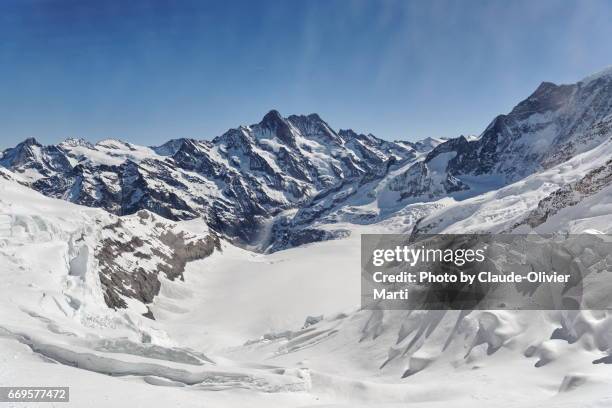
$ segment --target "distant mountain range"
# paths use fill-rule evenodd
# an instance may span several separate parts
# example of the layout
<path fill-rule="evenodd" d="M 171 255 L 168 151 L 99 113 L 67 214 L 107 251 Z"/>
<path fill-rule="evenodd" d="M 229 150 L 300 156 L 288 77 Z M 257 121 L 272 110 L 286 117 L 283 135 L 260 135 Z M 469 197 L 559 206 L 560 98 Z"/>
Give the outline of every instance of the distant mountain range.
<path fill-rule="evenodd" d="M 479 401 L 528 401 L 540 406 L 580 406 L 587 392 L 592 400 L 609 401 L 612 315 L 604 310 L 371 310 L 360 306 L 360 234 L 383 233 L 409 234 L 417 240 L 421 234 L 481 233 L 588 234 L 590 239 L 607 240 L 612 232 L 612 68 L 568 86 L 544 83 L 509 113 L 497 117 L 477 136 L 393 143 L 349 130 L 335 131 L 317 115 L 283 117 L 272 110 L 257 124 L 232 129 L 211 141 L 177 139 L 152 148 L 114 139 L 93 143 L 72 139 L 47 147 L 30 138 L 0 155 L 0 307 L 4 376 L 9 380 L 21 372 L 23 384 L 33 378 L 75 378 L 73 389 L 109 389 L 125 382 L 125 395 L 136 387 L 165 403 L 189 394 L 200 407 L 204 389 L 225 400 L 230 389 L 240 389 L 240 405 L 249 389 L 259 396 L 282 398 L 276 406 L 303 406 L 309 394 L 313 406 L 330 402 L 405 405 L 406 401 L 470 406 Z M 608 276 L 591 268 L 612 265 L 611 255 L 580 245 L 558 258 L 569 260 L 586 278 L 578 286 L 604 298 L 609 291 Z M 449 379 L 447 394 L 440 399 L 440 378 Z M 150 394 L 161 388 L 178 393 Z M 295 397 L 296 404 L 286 404 L 287 396 Z M 546 285 L 532 289 L 548 292 Z"/>
<path fill-rule="evenodd" d="M 101 207 L 114 214 L 125 215 L 146 209 L 172 220 L 181 220 L 203 217 L 212 228 L 238 243 L 251 245 L 260 243 L 266 224 L 284 211 L 312 206 L 324 196 L 348 185 L 361 185 L 384 177 L 390 170 L 409 162 L 442 142 L 433 138 L 414 143 L 385 141 L 370 135 L 358 134 L 350 130 L 335 131 L 317 115 L 283 117 L 276 111 L 269 111 L 258 124 L 232 129 L 211 141 L 176 139 L 157 147 L 145 147 L 118 140 L 103 140 L 94 145 L 84 140 L 69 139 L 57 145 L 44 146 L 31 138 L 2 153 L 0 164 L 16 173 L 23 182 L 46 195 L 93 207 Z M 325 237 L 313 231 L 313 236 L 303 236 L 303 242 Z"/>
<path fill-rule="evenodd" d="M 545 82 L 508 114 L 497 116 L 479 137 L 460 137 L 446 140 L 429 138 L 418 142 L 391 142 L 349 130 L 334 130 L 316 114 L 283 116 L 273 109 L 259 123 L 232 129 L 210 141 L 177 138 L 157 147 L 145 147 L 110 138 L 93 144 L 83 140 L 69 139 L 57 145 L 44 146 L 30 138 L 0 154 L 0 165 L 12 171 L 18 181 L 48 196 L 91 207 L 99 207 L 117 215 L 132 214 L 145 209 L 171 220 L 185 220 L 202 217 L 211 229 L 237 244 L 261 251 L 273 251 L 306 243 L 343 236 L 349 232 L 342 229 L 319 228 L 318 224 L 339 222 L 370 223 L 380 221 L 411 203 L 433 201 L 445 196 L 461 199 L 499 188 L 556 165 L 593 148 L 610 138 L 612 131 L 612 70 L 607 70 L 572 85 L 557 85 Z"/>

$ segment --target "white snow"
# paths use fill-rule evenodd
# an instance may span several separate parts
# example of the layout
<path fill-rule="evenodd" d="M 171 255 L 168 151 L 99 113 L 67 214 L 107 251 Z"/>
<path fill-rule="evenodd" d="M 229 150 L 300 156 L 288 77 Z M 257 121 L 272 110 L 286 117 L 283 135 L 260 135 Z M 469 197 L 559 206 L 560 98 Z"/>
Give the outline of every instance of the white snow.
<path fill-rule="evenodd" d="M 537 206 L 538 202 L 563 185 L 578 180 L 592 169 L 603 166 L 612 156 L 612 140 L 609 140 L 596 148 L 584 153 L 580 154 L 568 161 L 545 171 L 535 174 L 513 184 L 447 205 L 445 209 L 432 214 L 421 223 L 425 224 L 435 220 L 436 228 L 429 232 L 434 233 L 500 232 L 506 229 Z M 580 219 L 584 216 L 576 211 L 584 211 L 588 208 L 586 202 L 577 208 L 566 211 L 573 211 L 572 220 Z M 603 199 L 599 205 L 604 215 L 607 208 Z M 569 226 L 570 219 L 566 219 L 564 224 Z M 602 199 L 605 193 L 601 192 L 598 198 Z M 593 197 L 587 202 L 592 203 Z"/>
<path fill-rule="evenodd" d="M 93 145 L 84 143 L 75 143 L 70 140 L 59 145 L 68 152 L 74 161 L 73 166 L 80 161 L 84 160 L 92 162 L 96 164 L 102 164 L 112 166 L 118 166 L 128 160 L 139 162 L 145 159 L 155 157 L 162 159 L 154 150 L 148 147 L 136 145 L 115 139 L 105 139 Z"/>
<path fill-rule="evenodd" d="M 113 233 L 102 228 L 118 219 L 108 213 L 45 197 L 3 176 L 0 182 L 0 385 L 70 385 L 72 402 L 65 406 L 304 407 L 311 406 L 344 407 L 429 407 L 541 407 L 608 406 L 612 398 L 612 366 L 592 362 L 609 355 L 612 342 L 612 314 L 608 311 L 478 311 L 469 313 L 436 311 L 360 311 L 360 233 L 408 232 L 419 218 L 436 222 L 438 232 L 499 231 L 516 221 L 549 193 L 605 163 L 612 155 L 612 142 L 607 142 L 566 162 L 508 186 L 460 201 L 448 198 L 430 203 L 400 204 L 381 190 L 364 187 L 349 199 L 345 212 L 374 213 L 378 222 L 366 226 L 340 222 L 317 227 L 350 229 L 350 238 L 312 244 L 264 256 L 223 243 L 223 251 L 187 265 L 184 281 L 162 279 L 162 289 L 150 306 L 157 320 L 143 318 L 144 305 L 131 300 L 127 309 L 112 310 L 105 306 L 93 250 L 100 239 Z M 575 206 L 561 210 L 540 227 L 541 231 L 611 232 L 612 190 L 609 186 Z M 101 148 L 119 151 L 118 156 L 147 157 L 151 152 L 108 141 Z M 173 228 L 195 234 L 210 233 L 202 219 L 176 223 Z M 122 218 L 133 233 L 145 235 L 152 232 L 134 216 Z M 578 338 L 574 341 L 550 338 L 554 330 L 564 326 Z M 321 316 L 322 320 L 303 328 L 307 316 Z M 451 156 L 430 167 L 439 172 Z"/>

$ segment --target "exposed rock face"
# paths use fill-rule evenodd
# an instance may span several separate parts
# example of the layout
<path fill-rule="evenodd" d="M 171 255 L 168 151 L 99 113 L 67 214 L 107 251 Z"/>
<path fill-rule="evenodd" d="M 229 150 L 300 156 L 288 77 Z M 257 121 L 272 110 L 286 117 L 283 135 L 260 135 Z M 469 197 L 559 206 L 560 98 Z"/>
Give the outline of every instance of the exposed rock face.
<path fill-rule="evenodd" d="M 549 218 L 564 208 L 576 205 L 585 198 L 594 195 L 612 183 L 612 160 L 609 160 L 606 164 L 590 172 L 578 181 L 566 185 L 555 191 L 547 197 L 539 202 L 537 208 L 531 212 L 521 224 L 527 224 L 534 228 L 544 223 Z"/>
<path fill-rule="evenodd" d="M 13 170 L 18 168 L 21 173 L 28 172 L 34 177 L 48 177 L 60 172 L 69 171 L 72 167 L 62 150 L 56 146 L 43 146 L 33 138 L 29 138 L 24 141 L 15 147 L 5 150 L 0 158 L 0 165 Z"/>
<path fill-rule="evenodd" d="M 310 243 L 334 239 L 347 238 L 351 232 L 345 229 L 330 230 L 324 230 L 313 228 L 287 228 L 277 224 L 273 233 L 275 238 L 272 242 L 272 246 L 267 249 L 272 252 L 279 250 L 298 246 Z"/>
<path fill-rule="evenodd" d="M 139 211 L 137 215 L 126 218 L 118 218 L 116 222 L 103 227 L 101 240 L 95 252 L 99 267 L 99 274 L 104 293 L 104 300 L 110 308 L 127 308 L 125 298 L 131 298 L 146 304 L 151 303 L 160 290 L 161 285 L 159 274 L 163 273 L 169 280 L 182 279 L 186 263 L 210 256 L 216 249 L 220 249 L 219 239 L 215 235 L 197 236 L 190 235 L 183 231 L 177 231 L 172 224 L 146 211 Z M 147 317 L 153 318 L 152 312 Z"/>
<path fill-rule="evenodd" d="M 341 208 L 346 208 L 345 215 L 385 193 L 386 208 L 395 211 L 402 206 L 388 205 L 391 201 L 403 204 L 420 201 L 431 201 L 451 194 L 459 199 L 496 189 L 567 160 L 600 144 L 609 137 L 612 127 L 612 70 L 608 70 L 571 85 L 556 85 L 546 81 L 508 114 L 496 117 L 479 137 L 460 137 L 448 140 L 428 139 L 418 142 L 390 142 L 349 130 L 335 131 L 316 114 L 284 117 L 272 110 L 258 123 L 233 129 L 210 141 L 174 139 L 161 146 L 149 148 L 111 139 L 93 145 L 82 140 L 70 139 L 56 146 L 42 146 L 32 138 L 5 152 L 0 157 L 0 165 L 12 170 L 24 182 L 46 195 L 93 207 L 100 207 L 118 215 L 133 214 L 144 209 L 171 220 L 185 220 L 202 217 L 214 231 L 237 244 L 272 251 L 309 242 L 343 236 L 347 232 L 317 227 L 321 220 L 331 221 Z M 377 211 L 357 210 L 353 212 L 364 224 L 377 218 Z"/>
<path fill-rule="evenodd" d="M 262 230 L 270 219 L 285 210 L 304 207 L 317 197 L 348 183 L 362 183 L 385 176 L 390 168 L 414 157 L 416 152 L 411 146 L 382 140 L 370 135 L 361 135 L 349 130 L 336 132 L 317 115 L 283 117 L 276 111 L 270 111 L 259 123 L 230 130 L 210 142 L 176 138 L 159 147 L 147 148 L 116 140 L 105 140 L 93 145 L 81 140 L 70 139 L 57 146 L 42 146 L 32 139 L 4 152 L 0 159 L 0 164 L 24 176 L 29 185 L 46 195 L 93 207 L 101 207 L 117 215 L 127 215 L 145 209 L 172 220 L 185 220 L 202 216 L 211 227 L 236 243 L 253 244 L 261 240 Z"/>
<path fill-rule="evenodd" d="M 391 187 L 402 192 L 402 198 L 420 197 L 430 199 L 465 190 L 481 191 L 497 188 L 525 177 L 537 171 L 556 165 L 596 146 L 606 139 L 612 118 L 612 69 L 571 85 L 557 85 L 547 82 L 542 83 L 531 96 L 517 105 L 509 114 L 496 117 L 478 139 L 470 140 L 462 136 L 436 146 L 423 160 L 398 177 Z"/>

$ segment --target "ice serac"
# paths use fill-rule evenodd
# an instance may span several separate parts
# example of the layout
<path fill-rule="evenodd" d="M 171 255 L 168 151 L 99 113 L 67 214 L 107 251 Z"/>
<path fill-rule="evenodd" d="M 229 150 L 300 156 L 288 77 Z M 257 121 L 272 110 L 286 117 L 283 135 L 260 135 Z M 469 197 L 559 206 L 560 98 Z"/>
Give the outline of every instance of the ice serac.
<path fill-rule="evenodd" d="M 144 311 L 159 292 L 161 280 L 183 279 L 183 272 L 188 262 L 205 258 L 220 248 L 219 238 L 203 226 L 198 233 L 193 233 L 170 221 L 145 210 L 121 218 L 104 211 L 75 205 L 66 201 L 48 198 L 16 182 L 4 170 L 0 172 L 0 250 L 0 257 L 9 272 L 15 267 L 35 271 L 39 276 L 29 279 L 44 279 L 48 270 L 55 282 L 63 282 L 65 290 L 60 294 L 49 293 L 50 298 L 55 298 L 59 308 L 79 310 L 82 305 L 96 306 L 102 303 L 113 309 L 127 308 L 131 301 L 133 309 Z M 8 248 L 21 248 L 20 252 L 9 255 L 3 251 Z M 32 256 L 41 252 L 42 256 Z"/>
<path fill-rule="evenodd" d="M 423 160 L 398 177 L 391 187 L 402 193 L 402 198 L 421 198 L 432 199 L 449 194 L 461 192 L 463 197 L 498 188 L 565 161 L 600 144 L 606 137 L 612 112 L 612 73 L 608 70 L 572 85 L 558 85 L 545 81 L 526 99 L 518 104 L 510 113 L 497 116 L 478 138 L 459 137 L 436 146 Z"/>
<path fill-rule="evenodd" d="M 126 393 L 138 386 L 153 407 L 191 400 L 187 405 L 239 406 L 252 396 L 262 406 L 358 405 L 479 406 L 518 404 L 522 406 L 582 406 L 586 395 L 595 404 L 611 400 L 612 316 L 609 311 L 522 311 L 366 310 L 359 307 L 359 233 L 520 233 L 612 234 L 612 123 L 609 70 L 570 86 L 545 83 L 507 115 L 498 116 L 479 137 L 461 137 L 445 141 L 389 142 L 350 130 L 335 131 L 316 114 L 284 117 L 273 110 L 258 123 L 233 129 L 211 141 L 178 138 L 154 149 L 109 138 L 94 145 L 75 138 L 50 147 L 29 139 L 0 155 L 0 259 L 4 274 L 0 284 L 0 357 L 6 369 L 0 371 L 0 382 L 15 382 L 14 375 L 33 380 L 62 377 L 75 391 L 83 390 L 81 377 L 116 401 L 118 383 Z M 347 238 L 270 254 L 257 254 L 221 241 L 216 233 L 269 252 L 342 236 Z M 573 256 L 583 266 L 593 259 L 589 250 Z M 590 274 L 592 288 L 606 276 Z M 233 390 L 240 392 L 205 393 L 201 390 Z M 167 404 L 154 400 L 170 394 Z M 58 199 L 45 197 L 22 184 Z"/>

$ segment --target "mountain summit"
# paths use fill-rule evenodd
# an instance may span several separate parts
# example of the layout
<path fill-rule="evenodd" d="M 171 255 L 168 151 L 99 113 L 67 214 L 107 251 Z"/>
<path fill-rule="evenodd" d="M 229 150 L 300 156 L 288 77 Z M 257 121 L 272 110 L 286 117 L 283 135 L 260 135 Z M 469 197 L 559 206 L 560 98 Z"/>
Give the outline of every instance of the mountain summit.
<path fill-rule="evenodd" d="M 518 104 L 510 113 L 497 116 L 478 138 L 469 140 L 464 137 L 453 139 L 439 145 L 429 152 L 423 161 L 417 163 L 398 176 L 396 185 L 403 198 L 422 198 L 429 199 L 459 192 L 464 196 L 500 187 L 565 161 L 600 144 L 609 137 L 612 120 L 612 76 L 605 72 L 571 85 L 558 85 L 545 81 L 526 99 Z"/>
<path fill-rule="evenodd" d="M 32 139 L 2 153 L 0 164 L 20 175 L 24 182 L 46 195 L 93 207 L 100 207 L 118 215 L 126 215 L 145 209 L 173 220 L 182 220 L 203 217 L 212 228 L 238 243 L 253 245 L 259 241 L 265 225 L 281 212 L 302 207 L 318 195 L 345 185 L 382 177 L 393 167 L 414 159 L 415 153 L 411 147 L 348 131 L 336 132 L 316 114 L 283 116 L 276 110 L 270 110 L 259 123 L 232 129 L 208 142 L 191 139 L 175 139 L 157 147 L 148 148 L 113 139 L 104 140 L 94 145 L 74 139 L 67 140 L 57 146 L 42 146 Z"/>
<path fill-rule="evenodd" d="M 336 131 L 316 114 L 283 116 L 276 110 L 269 111 L 258 123 L 231 129 L 210 141 L 175 139 L 157 147 L 145 147 L 114 139 L 109 139 L 93 144 L 71 138 L 55 146 L 43 146 L 32 138 L 2 153 L 0 165 L 14 172 L 21 181 L 46 195 L 93 207 L 99 207 L 118 215 L 132 214 L 144 209 L 172 220 L 202 218 L 214 231 L 238 244 L 269 251 L 345 235 L 343 229 L 320 229 L 316 224 L 344 221 L 368 223 L 387 217 L 410 203 L 435 200 L 448 195 L 461 199 L 499 188 L 568 160 L 599 145 L 610 137 L 612 124 L 612 71 L 607 70 L 569 86 L 545 82 L 507 114 L 498 115 L 478 137 L 443 139 L 428 138 L 419 142 L 385 141 L 370 134 L 359 134 L 350 129 Z"/>

